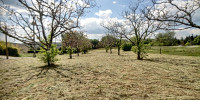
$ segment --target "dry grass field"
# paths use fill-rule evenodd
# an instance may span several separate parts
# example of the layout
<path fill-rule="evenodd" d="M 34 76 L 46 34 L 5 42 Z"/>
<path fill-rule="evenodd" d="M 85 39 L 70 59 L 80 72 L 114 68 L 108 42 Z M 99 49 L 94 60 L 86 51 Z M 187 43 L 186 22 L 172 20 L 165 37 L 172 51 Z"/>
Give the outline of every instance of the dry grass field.
<path fill-rule="evenodd" d="M 181 56 L 158 54 L 150 54 L 146 59 L 142 61 L 136 60 L 136 55 L 132 52 L 121 52 L 122 56 L 118 56 L 116 50 L 114 50 L 113 54 L 105 53 L 105 50 L 94 50 L 89 52 L 89 54 L 77 56 L 75 54 L 73 59 L 69 59 L 68 55 L 59 55 L 58 58 L 59 60 L 54 67 L 50 68 L 46 67 L 43 63 L 38 60 L 38 58 L 26 57 L 21 57 L 19 58 L 6 60 L 1 58 L 0 61 L 0 99 L 5 100 L 9 99 L 12 100 L 48 100 L 52 100 L 56 99 L 61 100 L 112 100 L 116 99 L 122 100 L 149 99 L 147 100 L 166 99 L 174 100 L 181 99 L 193 99 L 195 100 L 200 99 L 200 57 Z"/>

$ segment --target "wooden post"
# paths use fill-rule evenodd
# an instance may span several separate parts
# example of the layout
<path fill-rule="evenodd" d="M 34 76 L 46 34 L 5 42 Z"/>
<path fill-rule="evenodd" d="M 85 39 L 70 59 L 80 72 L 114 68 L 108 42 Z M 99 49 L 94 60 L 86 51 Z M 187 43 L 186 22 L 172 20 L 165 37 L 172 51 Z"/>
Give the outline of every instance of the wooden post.
<path fill-rule="evenodd" d="M 36 46 L 35 39 L 35 29 L 34 28 L 36 27 L 34 27 L 36 23 L 35 22 L 35 16 L 33 16 L 33 23 L 32 21 L 33 29 L 33 38 L 34 42 L 33 47 L 34 54 L 33 52 L 33 57 L 36 57 L 36 47 L 35 44 Z"/>
<path fill-rule="evenodd" d="M 6 46 L 6 59 L 10 58 L 8 57 L 9 55 L 7 43 L 7 35 L 5 34 Z"/>
<path fill-rule="evenodd" d="M 161 53 L 161 46 L 160 48 L 160 55 Z"/>
<path fill-rule="evenodd" d="M 36 48 L 35 44 L 36 46 L 35 39 L 35 33 L 33 39 L 34 37 L 34 48 L 33 46 L 34 50 L 33 57 L 36 57 Z M 34 28 L 33 27 L 33 29 L 34 29 Z"/>

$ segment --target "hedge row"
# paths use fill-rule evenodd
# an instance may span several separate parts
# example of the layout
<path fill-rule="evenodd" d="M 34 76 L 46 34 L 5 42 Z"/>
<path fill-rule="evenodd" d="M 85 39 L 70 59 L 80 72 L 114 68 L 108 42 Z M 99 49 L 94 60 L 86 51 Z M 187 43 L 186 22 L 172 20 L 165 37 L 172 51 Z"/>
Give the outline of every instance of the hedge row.
<path fill-rule="evenodd" d="M 132 45 L 131 43 L 125 43 L 123 44 L 122 45 L 122 50 L 125 51 L 131 51 Z"/>
<path fill-rule="evenodd" d="M 18 57 L 20 56 L 17 48 L 12 46 L 10 47 L 8 47 L 9 56 L 13 56 Z M 6 47 L 4 42 L 0 41 L 0 55 L 6 55 Z"/>

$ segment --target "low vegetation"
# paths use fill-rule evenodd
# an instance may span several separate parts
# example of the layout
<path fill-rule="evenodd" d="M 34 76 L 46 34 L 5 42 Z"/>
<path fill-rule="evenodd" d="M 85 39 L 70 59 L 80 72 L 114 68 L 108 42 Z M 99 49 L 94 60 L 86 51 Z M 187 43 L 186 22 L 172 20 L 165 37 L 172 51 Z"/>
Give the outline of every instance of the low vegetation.
<path fill-rule="evenodd" d="M 8 44 L 8 52 L 9 56 L 19 57 L 20 56 L 18 51 L 19 49 L 18 48 L 14 46 L 9 43 Z M 6 55 L 6 46 L 5 42 L 1 41 L 0 42 L 0 55 Z"/>
<path fill-rule="evenodd" d="M 36 58 L 31 57 L 27 58 L 9 59 L 11 60 L 0 59 L 0 75 L 1 79 L 0 84 L 0 100 L 17 99 L 41 99 L 39 100 L 48 99 L 83 99 L 81 100 L 90 99 L 88 100 L 101 99 L 103 100 L 108 99 L 149 99 L 153 100 L 158 99 L 198 99 L 200 96 L 200 77 L 200 66 L 200 58 L 198 57 L 180 56 L 160 54 L 149 54 L 148 59 L 141 60 L 137 60 L 137 55 L 131 52 L 121 52 L 121 56 L 117 56 L 117 50 L 113 49 L 113 54 L 104 53 L 106 52 L 103 50 L 94 50 L 90 51 L 87 55 L 80 55 L 79 57 L 75 54 L 73 54 L 74 59 L 68 59 L 68 56 L 64 55 L 58 55 L 56 58 L 60 60 L 55 63 L 54 67 L 47 67 L 45 63 L 41 62 Z"/>
<path fill-rule="evenodd" d="M 149 53 L 156 53 L 156 54 L 160 53 L 160 49 L 161 49 L 161 53 L 164 54 L 174 55 L 187 56 L 195 56 L 199 57 L 200 55 L 200 46 L 153 46 L 146 51 Z"/>

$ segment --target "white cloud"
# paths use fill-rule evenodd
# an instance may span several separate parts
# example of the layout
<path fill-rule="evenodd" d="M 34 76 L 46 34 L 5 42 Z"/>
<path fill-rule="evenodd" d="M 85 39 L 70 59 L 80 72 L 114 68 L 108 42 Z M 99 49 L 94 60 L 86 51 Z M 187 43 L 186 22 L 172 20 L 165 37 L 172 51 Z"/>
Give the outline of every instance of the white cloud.
<path fill-rule="evenodd" d="M 1 9 L 0 10 L 0 16 L 2 17 L 6 16 L 6 11 Z"/>
<path fill-rule="evenodd" d="M 95 13 L 95 15 L 99 16 L 101 18 L 105 18 L 103 19 L 108 18 L 109 18 L 112 13 L 113 12 L 109 9 L 104 11 L 100 10 L 100 11 Z"/>
<path fill-rule="evenodd" d="M 192 35 L 197 36 L 195 35 L 200 35 L 199 29 L 187 29 L 183 30 L 178 30 L 174 31 L 176 32 L 175 38 L 176 37 L 179 39 L 183 38 L 181 37 L 185 38 L 185 37 L 190 35 L 191 36 Z"/>
<path fill-rule="evenodd" d="M 122 19 L 114 18 L 112 18 L 110 17 L 112 13 L 112 11 L 108 9 L 109 10 L 102 11 L 101 9 L 100 11 L 95 13 L 95 15 L 99 16 L 99 18 L 92 17 L 88 18 L 81 19 L 80 22 L 81 26 L 83 26 L 83 30 L 85 30 L 87 34 L 88 38 L 93 39 L 101 39 L 102 36 L 105 35 L 106 31 L 107 30 L 100 25 L 103 23 L 104 23 L 104 24 L 108 22 L 110 20 L 118 21 L 122 21 Z"/>
<path fill-rule="evenodd" d="M 118 2 L 114 1 L 113 0 L 113 4 L 116 4 Z"/>
<path fill-rule="evenodd" d="M 90 17 L 92 18 L 87 18 L 83 19 L 80 21 L 81 25 L 81 26 L 85 27 L 83 29 L 87 31 L 88 34 L 100 34 L 104 33 L 104 28 L 100 25 L 102 21 L 103 23 L 103 19 L 99 18 L 98 18 Z"/>
<path fill-rule="evenodd" d="M 101 34 L 87 34 L 87 37 L 90 39 L 96 39 L 101 40 L 101 38 L 106 34 L 103 33 Z"/>
<path fill-rule="evenodd" d="M 24 8 L 22 8 L 14 6 L 10 6 L 11 9 L 13 9 L 19 13 L 30 13 Z"/>

